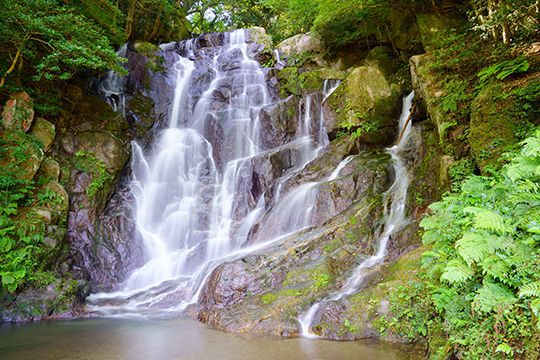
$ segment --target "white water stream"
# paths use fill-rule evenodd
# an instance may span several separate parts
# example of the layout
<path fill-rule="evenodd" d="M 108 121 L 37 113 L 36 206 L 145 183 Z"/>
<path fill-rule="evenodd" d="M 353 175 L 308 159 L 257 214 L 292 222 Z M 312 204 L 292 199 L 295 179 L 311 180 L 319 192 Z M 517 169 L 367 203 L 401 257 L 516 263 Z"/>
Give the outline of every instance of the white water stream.
<path fill-rule="evenodd" d="M 408 222 L 405 212 L 407 193 L 410 181 L 406 165 L 400 154 L 406 145 L 411 134 L 412 124 L 409 120 L 414 92 L 403 99 L 402 111 L 399 121 L 399 131 L 400 137 L 397 144 L 387 149 L 387 151 L 391 156 L 395 179 L 393 183 L 383 196 L 385 222 L 382 234 L 379 237 L 377 252 L 363 261 L 354 270 L 351 276 L 340 290 L 324 299 L 314 304 L 304 313 L 298 319 L 301 329 L 301 336 L 314 338 L 319 337 L 311 331 L 312 322 L 322 304 L 339 300 L 358 291 L 358 290 L 365 278 L 366 271 L 376 265 L 381 264 L 384 260 L 387 252 L 388 244 L 394 234 L 401 230 Z"/>
<path fill-rule="evenodd" d="M 212 59 L 213 79 L 195 104 L 191 104 L 189 92 L 196 66 L 195 53 L 197 44 L 189 40 L 183 44 L 186 56 L 179 56 L 169 74 L 175 81 L 175 88 L 168 121 L 169 126 L 160 132 L 151 150 L 147 153 L 137 143 L 133 143 L 133 178 L 131 189 L 135 199 L 135 222 L 144 248 L 144 264 L 129 275 L 118 292 L 93 294 L 86 299 L 90 312 L 107 315 L 145 314 L 151 312 L 178 312 L 197 300 L 203 285 L 211 270 L 224 261 L 247 254 L 279 241 L 288 235 L 311 225 L 311 213 L 317 198 L 317 184 L 335 179 L 350 159 L 344 160 L 326 180 L 301 185 L 280 197 L 279 189 L 272 204 L 265 204 L 264 196 L 260 196 L 255 206 L 239 213 L 237 208 L 245 205 L 242 201 L 251 173 L 247 173 L 253 159 L 273 149 L 263 149 L 260 145 L 261 128 L 258 114 L 261 108 L 274 102 L 269 93 L 264 73 L 257 62 L 249 58 L 245 30 L 238 30 L 228 34 L 224 45 Z M 296 133 L 301 155 L 296 164 L 278 180 L 279 186 L 317 157 L 328 144 L 322 109 L 318 116 L 312 116 L 313 96 L 307 95 Z M 254 244 L 247 245 L 249 230 L 268 212 L 262 227 L 280 223 L 280 228 Z M 323 99 L 327 98 L 338 84 L 325 81 Z M 237 56 L 239 65 L 230 66 L 221 59 Z M 216 95 L 223 100 L 216 103 Z"/>

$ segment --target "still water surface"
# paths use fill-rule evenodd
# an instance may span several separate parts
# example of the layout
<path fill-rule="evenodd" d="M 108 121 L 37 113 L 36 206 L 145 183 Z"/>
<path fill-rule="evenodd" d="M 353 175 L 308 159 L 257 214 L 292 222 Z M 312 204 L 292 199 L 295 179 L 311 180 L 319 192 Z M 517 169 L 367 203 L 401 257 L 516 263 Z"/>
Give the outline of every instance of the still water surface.
<path fill-rule="evenodd" d="M 93 319 L 47 322 L 24 325 L 0 327 L 0 360 L 39 359 L 78 359 L 91 360 L 142 359 L 146 360 L 161 359 L 203 360 L 207 359 L 232 360 L 254 359 L 258 360 L 273 359 L 283 360 L 294 359 L 360 359 L 405 360 L 420 359 L 419 355 L 412 353 L 411 349 L 379 343 L 359 342 L 337 342 L 303 339 L 276 339 L 264 337 L 243 337 L 214 330 L 189 318 L 180 318 L 171 320 L 139 320 Z"/>

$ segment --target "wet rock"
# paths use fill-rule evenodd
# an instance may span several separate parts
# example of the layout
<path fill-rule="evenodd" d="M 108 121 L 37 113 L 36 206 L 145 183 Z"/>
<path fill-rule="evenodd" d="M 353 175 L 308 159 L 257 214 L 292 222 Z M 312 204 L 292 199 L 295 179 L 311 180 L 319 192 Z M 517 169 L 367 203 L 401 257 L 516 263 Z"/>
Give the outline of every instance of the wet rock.
<path fill-rule="evenodd" d="M 202 321 L 224 330 L 242 333 L 246 332 L 284 336 L 293 336 L 298 334 L 297 318 L 300 312 L 305 311 L 312 302 L 339 287 L 346 278 L 349 270 L 356 266 L 362 255 L 371 252 L 372 240 L 371 230 L 381 208 L 378 204 L 377 196 L 386 184 L 386 175 L 383 169 L 382 173 L 377 173 L 375 181 L 366 179 L 364 188 L 354 195 L 350 195 L 353 201 L 340 215 L 330 217 L 323 225 L 297 233 L 253 255 L 221 265 L 213 271 L 200 298 L 198 318 Z M 367 170 L 358 163 L 343 171 L 344 177 L 364 176 Z M 348 180 L 343 180 L 343 187 L 351 186 Z M 353 223 L 348 221 L 353 216 L 359 220 Z"/>
<path fill-rule="evenodd" d="M 81 312 L 80 304 L 77 300 L 78 286 L 77 282 L 70 280 L 57 280 L 43 289 L 30 287 L 15 295 L 6 293 L 0 293 L 0 324 L 5 323 L 13 323 L 51 319 L 71 318 Z"/>
<path fill-rule="evenodd" d="M 56 132 L 55 126 L 50 122 L 42 118 L 38 117 L 35 120 L 29 133 L 31 135 L 34 137 L 42 144 L 44 152 L 48 152 L 53 144 L 55 138 Z"/>
<path fill-rule="evenodd" d="M 262 144 L 265 149 L 270 149 L 289 142 L 293 139 L 298 126 L 299 110 L 300 100 L 296 97 L 291 96 L 286 99 L 279 102 L 262 108 L 259 113 L 259 119 L 261 124 Z"/>
<path fill-rule="evenodd" d="M 29 131 L 34 119 L 33 101 L 27 93 L 23 91 L 23 92 L 14 93 L 10 95 L 10 99 L 5 104 L 1 114 L 1 124 L 5 129 Z"/>
<path fill-rule="evenodd" d="M 217 58 L 217 63 L 218 61 L 220 71 L 228 71 L 233 70 L 240 69 L 242 65 L 243 55 L 241 49 L 236 48 L 232 48 L 221 55 Z"/>

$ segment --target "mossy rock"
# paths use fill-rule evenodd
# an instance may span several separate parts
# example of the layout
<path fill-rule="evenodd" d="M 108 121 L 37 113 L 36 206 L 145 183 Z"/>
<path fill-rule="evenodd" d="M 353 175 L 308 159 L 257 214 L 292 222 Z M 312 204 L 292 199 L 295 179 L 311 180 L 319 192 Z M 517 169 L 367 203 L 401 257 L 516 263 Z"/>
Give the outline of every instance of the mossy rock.
<path fill-rule="evenodd" d="M 421 268 L 421 256 L 426 248 L 418 248 L 409 252 L 387 267 L 372 270 L 367 274 L 364 288 L 349 297 L 333 303 L 329 303 L 323 310 L 318 323 L 313 326 L 314 332 L 333 339 L 353 339 L 376 338 L 391 342 L 407 342 L 414 341 L 407 334 L 389 329 L 382 329 L 381 322 L 392 317 L 392 308 L 410 306 L 409 304 L 400 304 L 401 299 L 398 295 L 402 287 L 406 287 L 418 280 L 417 275 Z"/>
<path fill-rule="evenodd" d="M 373 66 L 377 66 L 386 78 L 390 78 L 399 68 L 401 64 L 399 59 L 396 58 L 396 54 L 391 48 L 384 46 L 379 46 L 370 50 L 365 59 L 365 64 Z"/>
<path fill-rule="evenodd" d="M 504 101 L 499 97 L 503 90 L 500 84 L 496 83 L 492 83 L 482 89 L 473 102 L 471 108 L 471 116 L 469 136 L 468 138 L 474 158 L 482 171 L 488 165 L 499 167 L 503 165 L 498 161 L 507 148 L 518 141 L 515 135 L 516 131 L 516 124 L 508 115 L 507 110 L 515 106 L 510 98 Z"/>
<path fill-rule="evenodd" d="M 37 139 L 42 145 L 43 150 L 48 153 L 54 141 L 56 133 L 56 129 L 54 125 L 50 122 L 40 117 L 37 117 L 34 122 L 29 133 L 31 135 Z"/>
<path fill-rule="evenodd" d="M 434 50 L 440 47 L 441 42 L 448 37 L 448 35 L 457 30 L 463 29 L 466 24 L 466 19 L 459 12 L 444 13 L 428 12 L 416 13 L 416 22 L 419 30 L 422 43 L 425 50 L 428 51 Z"/>
<path fill-rule="evenodd" d="M 53 194 L 53 197 L 49 203 L 48 201 L 47 207 L 59 214 L 59 217 L 63 217 L 67 216 L 69 205 L 69 196 L 66 190 L 61 184 L 56 181 L 49 181 L 43 188 L 45 192 Z"/>
<path fill-rule="evenodd" d="M 145 67 L 155 73 L 162 72 L 165 70 L 163 66 L 164 58 L 158 55 L 158 51 L 160 50 L 159 46 L 148 42 L 135 42 L 134 47 L 135 51 L 146 57 L 147 61 L 145 64 Z"/>
<path fill-rule="evenodd" d="M 264 50 L 266 51 L 270 51 L 273 47 L 273 42 L 271 36 L 267 34 L 265 29 L 261 27 L 252 27 L 248 29 L 249 36 L 249 40 L 255 43 L 264 45 Z"/>
<path fill-rule="evenodd" d="M 31 98 L 25 91 L 21 92 L 10 94 L 10 98 L 6 103 L 1 114 L 0 124 L 4 129 L 19 130 L 27 132 L 30 128 L 34 119 L 34 115 L 33 102 Z"/>
<path fill-rule="evenodd" d="M 318 53 L 323 51 L 323 46 L 321 42 L 312 34 L 299 34 L 287 39 L 283 41 L 277 45 L 278 50 L 287 57 L 296 56 L 307 53 Z"/>
<path fill-rule="evenodd" d="M 330 79 L 337 80 L 342 80 L 347 77 L 347 73 L 343 71 L 339 71 L 329 68 L 323 68 L 315 70 L 308 70 L 301 68 L 292 66 L 285 68 L 279 72 L 278 77 L 280 84 L 280 94 L 282 97 L 286 97 L 290 95 L 303 95 L 301 94 L 317 91 L 322 91 L 324 82 L 324 80 Z"/>
<path fill-rule="evenodd" d="M 6 170 L 14 173 L 18 179 L 30 181 L 34 178 L 44 158 L 44 154 L 38 141 L 33 137 L 19 130 L 0 132 L 0 136 L 3 143 L 2 156 L 0 159 L 0 165 Z"/>
<path fill-rule="evenodd" d="M 329 132 L 339 129 L 346 130 L 364 128 L 361 138 L 362 142 L 374 145 L 386 145 L 394 139 L 396 120 L 399 110 L 401 91 L 400 87 L 390 83 L 378 66 L 368 62 L 365 66 L 354 68 L 344 81 L 328 99 L 328 104 L 334 115 L 334 119 L 330 119 L 326 127 Z"/>
<path fill-rule="evenodd" d="M 429 117 L 435 125 L 441 142 L 444 138 L 447 125 L 454 119 L 449 119 L 445 112 L 441 106 L 441 99 L 445 94 L 442 84 L 443 78 L 429 66 L 434 60 L 432 54 L 424 54 L 411 57 L 410 62 L 413 89 L 415 90 L 416 97 L 424 100 Z"/>
<path fill-rule="evenodd" d="M 393 8 L 390 10 L 389 19 L 392 42 L 397 49 L 408 52 L 420 52 L 422 46 L 420 32 L 414 14 L 398 9 Z"/>
<path fill-rule="evenodd" d="M 61 171 L 59 163 L 54 159 L 50 158 L 46 158 L 42 163 L 39 170 L 39 176 L 43 178 L 48 180 L 57 181 L 59 180 Z"/>

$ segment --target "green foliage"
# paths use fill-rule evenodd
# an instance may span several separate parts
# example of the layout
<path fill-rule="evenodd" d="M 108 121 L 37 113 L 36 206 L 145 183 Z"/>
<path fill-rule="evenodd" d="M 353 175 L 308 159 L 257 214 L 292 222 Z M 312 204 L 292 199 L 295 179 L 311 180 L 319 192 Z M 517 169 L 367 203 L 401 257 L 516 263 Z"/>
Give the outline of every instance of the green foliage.
<path fill-rule="evenodd" d="M 422 255 L 426 286 L 429 290 L 434 307 L 444 323 L 450 345 L 465 358 L 503 358 L 528 355 L 537 351 L 534 339 L 535 333 L 540 327 L 537 314 L 540 301 L 540 170 L 540 128 L 535 135 L 523 141 L 521 152 L 511 155 L 511 161 L 491 177 L 471 176 L 461 184 L 459 191 L 447 195 L 442 201 L 431 205 L 432 215 L 423 219 L 421 225 L 424 229 L 423 242 L 433 248 Z"/>
<path fill-rule="evenodd" d="M 68 80 L 78 71 L 85 69 L 102 70 L 113 68 L 120 72 L 124 71 L 118 62 L 118 58 L 103 30 L 91 20 L 78 13 L 75 8 L 63 4 L 56 0 L 1 0 L 0 4 L 2 11 L 0 15 L 0 51 L 3 55 L 0 64 L 0 70 L 4 81 L 12 71 L 20 68 L 27 73 L 32 73 L 34 80 Z M 25 67 L 21 68 L 24 63 Z"/>
<path fill-rule="evenodd" d="M 496 41 L 501 41 L 505 44 L 509 44 L 523 39 L 530 40 L 539 29 L 538 4 L 537 0 L 509 0 L 501 1 L 479 0 L 470 0 L 469 20 L 474 24 L 473 29 L 479 33 L 485 39 L 490 38 Z"/>
<path fill-rule="evenodd" d="M 361 0 L 339 1 L 326 0 L 320 2 L 318 15 L 313 22 L 313 29 L 318 35 L 325 45 L 328 50 L 334 50 L 360 42 L 365 43 L 369 46 L 370 42 L 375 43 L 375 38 L 384 38 L 387 33 L 387 21 L 389 13 L 389 5 L 388 1 L 380 0 Z"/>
<path fill-rule="evenodd" d="M 260 298 L 264 305 L 269 305 L 271 304 L 277 299 L 278 295 L 273 293 L 268 293 L 260 296 Z"/>
<path fill-rule="evenodd" d="M 42 258 L 45 253 L 43 241 L 44 227 L 42 220 L 34 214 L 27 211 L 27 207 L 35 201 L 35 187 L 33 182 L 21 179 L 21 166 L 29 157 L 28 147 L 36 146 L 29 135 L 22 133 L 6 133 L 0 139 L 0 159 L 13 159 L 8 163 L 3 163 L 0 167 L 0 267 L 1 287 L 8 291 L 13 292 L 30 281 L 47 281 L 45 274 L 40 268 Z"/>
<path fill-rule="evenodd" d="M 318 272 L 312 275 L 313 283 L 314 287 L 319 288 L 324 288 L 328 286 L 330 284 L 331 276 L 330 274 L 323 272 Z"/>
<path fill-rule="evenodd" d="M 503 61 L 483 69 L 477 75 L 479 78 L 480 82 L 484 82 L 495 75 L 495 79 L 501 80 L 511 75 L 516 74 L 524 73 L 528 71 L 530 66 L 528 60 L 524 56 L 520 56 L 514 59 Z"/>
<path fill-rule="evenodd" d="M 75 153 L 75 162 L 74 164 L 77 169 L 92 175 L 92 181 L 87 189 L 87 195 L 91 198 L 96 198 L 100 191 L 101 191 L 107 186 L 111 184 L 113 180 L 113 176 L 107 172 L 105 164 L 91 153 L 83 150 L 80 150 Z"/>

